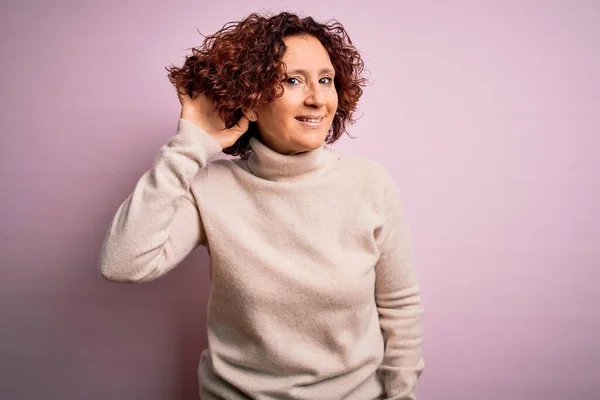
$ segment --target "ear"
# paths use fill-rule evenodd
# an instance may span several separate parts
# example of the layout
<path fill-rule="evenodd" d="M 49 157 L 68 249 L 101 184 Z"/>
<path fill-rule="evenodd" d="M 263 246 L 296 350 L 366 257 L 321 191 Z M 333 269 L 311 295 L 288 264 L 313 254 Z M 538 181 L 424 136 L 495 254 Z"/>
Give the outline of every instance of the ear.
<path fill-rule="evenodd" d="M 242 110 L 244 115 L 249 121 L 256 122 L 258 118 L 258 116 L 255 109 L 244 109 Z"/>

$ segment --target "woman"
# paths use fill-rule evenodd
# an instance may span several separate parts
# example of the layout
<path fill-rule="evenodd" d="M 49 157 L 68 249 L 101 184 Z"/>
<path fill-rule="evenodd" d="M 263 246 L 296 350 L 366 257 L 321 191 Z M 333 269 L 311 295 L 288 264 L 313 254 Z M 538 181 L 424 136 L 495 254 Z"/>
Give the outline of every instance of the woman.
<path fill-rule="evenodd" d="M 101 275 L 116 282 L 146 282 L 161 277 L 177 265 L 199 244 L 208 248 L 211 262 L 211 291 L 208 314 L 208 348 L 202 353 L 199 366 L 201 399 L 414 399 L 417 379 L 424 367 L 422 356 L 422 304 L 412 256 L 410 236 L 397 190 L 391 177 L 379 163 L 333 150 L 327 146 L 341 137 L 361 95 L 363 62 L 340 23 L 322 24 L 286 12 L 270 18 L 254 14 L 206 38 L 202 48 L 194 49 L 181 68 L 168 68 L 182 107 L 176 134 L 162 147 L 151 169 L 142 176 L 130 195 L 119 208 L 110 227 L 101 254 Z M 208 162 L 221 151 L 241 157 Z"/>

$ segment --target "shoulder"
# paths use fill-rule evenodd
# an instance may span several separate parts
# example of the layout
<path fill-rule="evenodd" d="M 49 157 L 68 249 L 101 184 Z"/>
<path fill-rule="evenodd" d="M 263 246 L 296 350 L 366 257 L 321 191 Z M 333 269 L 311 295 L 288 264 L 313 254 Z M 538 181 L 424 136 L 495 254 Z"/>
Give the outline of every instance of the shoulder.
<path fill-rule="evenodd" d="M 190 188 L 192 192 L 197 192 L 202 189 L 211 184 L 211 182 L 219 182 L 222 184 L 228 181 L 233 175 L 233 170 L 240 167 L 237 164 L 237 159 L 216 158 L 209 161 L 205 167 L 199 170 L 198 174 L 194 177 L 190 183 Z"/>
<path fill-rule="evenodd" d="M 381 212 L 388 212 L 391 210 L 398 210 L 402 208 L 402 201 L 400 191 L 391 172 L 381 161 L 363 156 L 347 154 L 335 151 L 337 162 L 341 163 L 338 168 L 341 170 L 343 180 L 348 182 L 354 192 L 359 194 L 359 198 L 366 200 L 374 204 L 375 208 Z"/>
<path fill-rule="evenodd" d="M 388 169 L 379 161 L 365 156 L 351 154 L 337 150 L 329 149 L 330 153 L 336 162 L 338 163 L 337 168 L 350 175 L 355 179 L 363 179 L 377 187 L 378 189 L 383 190 L 388 185 L 394 181 Z"/>

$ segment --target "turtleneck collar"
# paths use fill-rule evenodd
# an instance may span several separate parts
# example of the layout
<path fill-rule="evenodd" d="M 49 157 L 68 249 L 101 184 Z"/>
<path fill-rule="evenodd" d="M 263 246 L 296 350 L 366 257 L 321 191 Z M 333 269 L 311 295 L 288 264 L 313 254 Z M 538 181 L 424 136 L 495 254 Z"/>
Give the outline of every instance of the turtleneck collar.
<path fill-rule="evenodd" d="M 261 178 L 268 180 L 282 182 L 289 182 L 317 178 L 323 174 L 327 166 L 328 155 L 327 148 L 323 145 L 316 149 L 302 153 L 293 155 L 285 155 L 277 152 L 271 149 L 263 143 L 257 137 L 252 137 L 249 143 L 252 149 L 248 161 L 248 167 L 253 174 Z"/>

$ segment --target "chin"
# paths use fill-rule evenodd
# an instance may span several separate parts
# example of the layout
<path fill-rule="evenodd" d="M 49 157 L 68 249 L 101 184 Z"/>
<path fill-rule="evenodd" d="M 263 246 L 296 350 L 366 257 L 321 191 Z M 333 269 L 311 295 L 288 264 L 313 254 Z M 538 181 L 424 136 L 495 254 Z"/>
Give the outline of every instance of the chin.
<path fill-rule="evenodd" d="M 314 136 L 309 138 L 308 137 L 303 140 L 302 139 L 301 145 L 307 149 L 308 150 L 312 150 L 316 149 L 320 147 L 324 144 L 325 140 L 325 136 L 318 136 Z"/>

